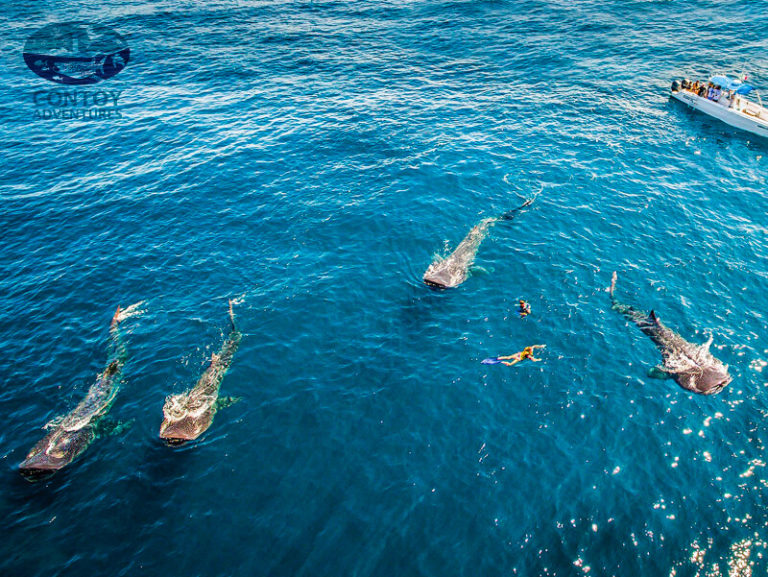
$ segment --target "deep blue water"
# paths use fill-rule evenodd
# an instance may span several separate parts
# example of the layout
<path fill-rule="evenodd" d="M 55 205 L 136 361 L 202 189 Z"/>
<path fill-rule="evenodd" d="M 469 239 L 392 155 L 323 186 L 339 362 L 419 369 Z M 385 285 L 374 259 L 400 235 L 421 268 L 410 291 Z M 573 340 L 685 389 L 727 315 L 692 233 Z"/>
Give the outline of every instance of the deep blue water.
<path fill-rule="evenodd" d="M 768 572 L 765 445 L 768 278 L 766 168 L 768 146 L 668 99 L 671 78 L 747 68 L 755 85 L 768 87 L 768 12 L 751 1 L 224 2 L 144 1 L 110 3 L 35 0 L 4 5 L 0 97 L 0 337 L 1 365 L 0 574 L 5 576 L 154 575 L 194 576 L 744 575 Z M 34 76 L 21 59 L 25 38 L 46 24 L 71 20 L 108 24 L 125 37 L 132 51 L 127 69 L 91 89 L 120 90 L 121 117 L 98 121 L 35 119 L 34 92 L 67 89 Z M 75 406 L 106 362 L 107 327 L 115 307 L 145 300 L 145 314 L 125 321 L 130 357 L 111 418 L 134 423 L 122 434 L 97 439 L 82 457 L 48 481 L 30 485 L 16 470 L 47 422 Z M 653 344 L 612 310 L 605 288 L 618 270 L 620 299 L 650 309 L 692 342 L 714 336 L 713 352 L 730 366 L 735 379 L 719 396 L 701 397 L 646 374 L 661 359 Z M 243 399 L 220 413 L 201 441 L 178 450 L 165 447 L 157 437 L 165 395 L 191 387 L 222 340 L 231 296 L 244 337 L 221 392 Z M 482 218 L 499 215 L 535 193 L 535 204 L 514 222 L 498 224 L 478 251 L 476 272 L 457 290 L 436 293 L 420 283 L 433 255 L 453 246 Z M 485 356 L 514 353 L 532 343 L 545 343 L 544 362 L 510 367 L 480 365 Z M 522 320 L 514 312 L 518 297 L 530 300 L 534 314 Z"/>

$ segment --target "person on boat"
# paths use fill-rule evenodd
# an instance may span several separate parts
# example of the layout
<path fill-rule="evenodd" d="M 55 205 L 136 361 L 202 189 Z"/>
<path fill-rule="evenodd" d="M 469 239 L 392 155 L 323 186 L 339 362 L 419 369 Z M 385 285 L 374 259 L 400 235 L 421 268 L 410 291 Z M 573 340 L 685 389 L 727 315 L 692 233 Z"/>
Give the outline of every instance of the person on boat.
<path fill-rule="evenodd" d="M 690 89 L 694 94 L 698 94 L 700 86 L 700 84 L 698 80 L 697 80 L 691 85 Z"/>
<path fill-rule="evenodd" d="M 519 314 L 521 318 L 523 318 L 531 313 L 531 308 L 529 303 L 521 299 L 519 301 Z"/>
<path fill-rule="evenodd" d="M 507 356 L 501 356 L 496 358 L 507 366 L 512 366 L 524 360 L 530 360 L 537 363 L 543 359 L 535 358 L 533 353 L 535 348 L 544 348 L 546 345 L 533 345 L 524 348 L 523 351 Z M 510 360 L 513 362 L 506 362 Z"/>
<path fill-rule="evenodd" d="M 720 85 L 716 85 L 713 92 L 713 101 L 718 102 L 719 102 L 720 99 L 722 94 L 722 90 Z"/>
<path fill-rule="evenodd" d="M 712 84 L 710 83 L 709 82 L 707 93 L 707 99 L 712 100 L 714 97 L 714 88 Z"/>
<path fill-rule="evenodd" d="M 707 94 L 707 90 L 706 86 L 702 83 L 699 88 L 698 91 L 698 96 L 704 98 Z"/>

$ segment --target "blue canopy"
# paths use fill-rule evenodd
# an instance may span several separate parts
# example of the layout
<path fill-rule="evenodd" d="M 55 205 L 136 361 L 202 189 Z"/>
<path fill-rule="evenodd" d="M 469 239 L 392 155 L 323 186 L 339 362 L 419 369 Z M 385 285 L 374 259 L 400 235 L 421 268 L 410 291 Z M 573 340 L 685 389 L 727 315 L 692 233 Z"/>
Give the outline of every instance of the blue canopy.
<path fill-rule="evenodd" d="M 709 82 L 718 85 L 727 90 L 732 90 L 737 94 L 741 94 L 746 95 L 754 89 L 751 85 L 745 84 L 741 81 L 737 79 L 732 79 L 726 76 L 716 75 L 710 78 Z"/>

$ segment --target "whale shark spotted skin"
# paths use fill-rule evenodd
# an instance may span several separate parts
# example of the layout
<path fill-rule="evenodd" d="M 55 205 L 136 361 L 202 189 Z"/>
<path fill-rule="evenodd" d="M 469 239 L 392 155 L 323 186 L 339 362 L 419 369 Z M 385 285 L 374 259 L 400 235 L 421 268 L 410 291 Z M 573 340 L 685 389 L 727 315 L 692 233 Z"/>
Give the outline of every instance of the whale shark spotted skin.
<path fill-rule="evenodd" d="M 534 199 L 529 199 L 519 207 L 512 210 L 499 217 L 484 218 L 480 223 L 473 227 L 457 247 L 449 256 L 444 258 L 436 257 L 425 272 L 423 276 L 423 282 L 430 287 L 441 289 L 457 287 L 465 281 L 469 275 L 469 270 L 473 263 L 480 245 L 488 234 L 491 227 L 497 222 L 503 220 L 512 220 L 518 212 L 532 203 Z"/>
<path fill-rule="evenodd" d="M 194 440 L 209 428 L 220 404 L 219 391 L 221 383 L 230 365 L 241 340 L 241 333 L 236 329 L 232 307 L 232 301 L 229 302 L 229 310 L 231 331 L 219 352 L 212 354 L 210 364 L 193 388 L 181 394 L 167 396 L 163 409 L 164 418 L 160 428 L 159 436 L 170 444 L 180 444 Z"/>
<path fill-rule="evenodd" d="M 424 274 L 423 280 L 426 284 L 435 288 L 453 288 L 463 283 L 468 276 L 469 268 L 473 264 L 476 253 L 480 245 L 497 219 L 493 218 L 487 218 L 471 229 L 452 254 L 445 258 L 436 258 Z"/>
<path fill-rule="evenodd" d="M 124 309 L 117 308 L 110 327 L 110 360 L 95 382 L 89 389 L 84 399 L 69 413 L 48 423 L 45 428 L 52 430 L 33 447 L 19 467 L 21 473 L 28 479 L 33 481 L 48 476 L 65 467 L 86 450 L 97 436 L 99 424 L 111 407 L 116 397 L 122 377 L 122 370 L 127 357 L 127 353 L 119 328 L 119 323 L 125 319 L 141 312 L 138 308 L 141 302 Z"/>
<path fill-rule="evenodd" d="M 712 337 L 702 345 L 697 345 L 687 341 L 663 324 L 654 311 L 646 314 L 618 301 L 614 295 L 617 276 L 614 271 L 609 291 L 613 309 L 618 311 L 638 326 L 644 334 L 648 335 L 661 352 L 663 364 L 656 368 L 659 372 L 674 379 L 682 388 L 703 395 L 717 394 L 732 381 L 728 367 L 710 353 L 710 346 L 713 341 Z"/>

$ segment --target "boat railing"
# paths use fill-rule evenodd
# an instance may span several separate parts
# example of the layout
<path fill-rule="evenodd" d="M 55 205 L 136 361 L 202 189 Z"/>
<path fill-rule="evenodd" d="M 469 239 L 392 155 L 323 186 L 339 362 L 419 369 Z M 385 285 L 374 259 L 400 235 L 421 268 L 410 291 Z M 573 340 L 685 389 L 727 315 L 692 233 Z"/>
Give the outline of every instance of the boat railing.
<path fill-rule="evenodd" d="M 698 92 L 692 89 L 694 85 L 690 84 L 684 87 L 680 87 L 680 91 L 688 92 L 714 103 L 741 113 L 764 121 L 768 121 L 768 110 L 763 105 L 762 100 L 758 91 L 754 90 L 753 94 L 757 97 L 758 102 L 751 101 L 745 98 L 733 94 L 729 99 L 725 91 L 718 100 L 711 100 L 705 96 L 699 96 Z"/>
<path fill-rule="evenodd" d="M 764 108 L 761 107 L 755 104 L 749 103 L 743 110 L 744 113 L 750 116 L 763 119 Z"/>

